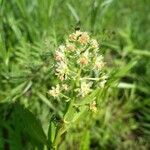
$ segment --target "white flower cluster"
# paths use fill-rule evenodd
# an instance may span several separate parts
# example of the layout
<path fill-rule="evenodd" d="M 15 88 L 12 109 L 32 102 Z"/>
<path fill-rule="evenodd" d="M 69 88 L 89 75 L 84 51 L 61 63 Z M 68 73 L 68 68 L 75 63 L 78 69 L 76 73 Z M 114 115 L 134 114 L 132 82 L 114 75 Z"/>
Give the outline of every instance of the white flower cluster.
<path fill-rule="evenodd" d="M 99 54 L 100 52 L 99 45 L 96 39 L 92 39 L 87 32 L 76 31 L 75 33 L 70 34 L 64 45 L 60 45 L 56 50 L 54 55 L 55 63 L 54 67 L 55 71 L 55 76 L 59 83 L 59 87 L 58 85 L 56 85 L 50 89 L 49 94 L 54 97 L 58 97 L 62 94 L 64 95 L 68 95 L 65 97 L 70 97 L 70 92 L 74 96 L 78 98 L 80 97 L 84 97 L 91 92 L 97 87 L 102 87 L 105 85 L 107 77 L 106 76 L 104 72 L 104 68 L 105 64 L 103 58 L 103 56 Z M 64 87 L 65 84 L 65 89 Z"/>

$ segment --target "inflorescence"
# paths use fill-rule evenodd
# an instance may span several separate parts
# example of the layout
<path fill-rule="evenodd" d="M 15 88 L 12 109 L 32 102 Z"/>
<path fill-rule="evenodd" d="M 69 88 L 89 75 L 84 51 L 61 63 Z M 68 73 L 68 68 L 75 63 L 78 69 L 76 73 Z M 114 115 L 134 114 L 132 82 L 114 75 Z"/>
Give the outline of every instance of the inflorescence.
<path fill-rule="evenodd" d="M 87 32 L 76 31 L 75 33 L 70 34 L 66 41 L 64 45 L 60 45 L 55 51 L 54 56 L 55 62 L 54 67 L 56 79 L 58 80 L 58 84 L 53 86 L 49 91 L 49 94 L 55 98 L 59 98 L 63 97 L 67 100 L 70 100 L 72 96 L 77 98 L 78 99 L 85 97 L 98 87 L 104 87 L 107 77 L 104 72 L 104 68 L 105 64 L 103 56 L 100 53 L 99 45 L 96 39 L 92 39 Z M 96 102 L 94 101 L 90 106 L 90 110 L 96 111 Z"/>

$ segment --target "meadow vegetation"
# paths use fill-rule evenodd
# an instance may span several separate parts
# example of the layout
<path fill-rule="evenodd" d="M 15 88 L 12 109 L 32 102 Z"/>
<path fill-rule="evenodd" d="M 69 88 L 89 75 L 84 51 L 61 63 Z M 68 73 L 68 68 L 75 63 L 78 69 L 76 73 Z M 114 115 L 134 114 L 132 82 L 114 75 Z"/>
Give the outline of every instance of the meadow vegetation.
<path fill-rule="evenodd" d="M 65 150 L 150 150 L 150 54 L 150 0 L 47 0 L 0 0 L 0 150 L 50 150 L 54 149 Z"/>

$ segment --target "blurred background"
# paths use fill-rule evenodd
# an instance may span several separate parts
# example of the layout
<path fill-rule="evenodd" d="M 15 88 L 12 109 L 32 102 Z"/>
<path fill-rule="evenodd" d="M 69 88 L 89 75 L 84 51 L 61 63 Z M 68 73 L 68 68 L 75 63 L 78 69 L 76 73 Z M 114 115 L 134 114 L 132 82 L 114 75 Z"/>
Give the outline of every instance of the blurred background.
<path fill-rule="evenodd" d="M 19 116 L 24 114 L 18 114 L 18 106 L 16 106 L 16 101 L 31 111 L 40 121 L 45 132 L 47 132 L 49 121 L 53 113 L 60 113 L 62 109 L 61 101 L 58 106 L 50 100 L 47 94 L 53 79 L 49 65 L 50 65 L 52 60 L 49 57 L 49 51 L 53 51 L 56 47 L 64 41 L 66 36 L 78 29 L 89 32 L 94 37 L 98 40 L 103 54 L 107 63 L 107 71 L 110 76 L 109 82 L 110 86 L 109 90 L 102 95 L 100 101 L 99 113 L 96 115 L 85 116 L 64 135 L 59 147 L 60 150 L 112 150 L 146 150 L 150 149 L 150 57 L 150 1 L 148 0 L 54 0 L 0 0 L 0 150 L 34 150 L 37 148 L 36 137 L 29 135 L 28 131 L 25 132 Z"/>

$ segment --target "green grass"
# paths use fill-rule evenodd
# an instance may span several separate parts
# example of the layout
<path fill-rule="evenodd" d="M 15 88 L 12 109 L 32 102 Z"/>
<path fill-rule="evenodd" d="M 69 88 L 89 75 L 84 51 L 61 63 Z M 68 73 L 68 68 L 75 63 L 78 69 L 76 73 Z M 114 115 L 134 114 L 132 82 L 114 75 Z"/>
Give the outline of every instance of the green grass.
<path fill-rule="evenodd" d="M 150 6 L 150 0 L 88 0 L 86 1 L 76 0 L 14 0 L 9 1 L 4 0 L 0 0 L 0 149 L 20 150 L 21 149 L 25 150 L 48 149 L 52 146 L 55 134 L 59 136 L 58 131 L 63 133 L 54 143 L 58 143 L 58 149 L 63 150 L 71 149 L 72 150 L 97 150 L 102 149 L 106 150 L 113 149 L 123 150 L 131 149 L 148 150 L 150 146 L 150 73 L 150 30 L 149 26 L 150 22 L 150 16 L 149 12 Z M 62 101 L 56 102 L 47 93 L 50 88 L 56 82 L 52 71 L 53 61 L 52 54 L 59 45 L 64 42 L 69 33 L 74 32 L 75 28 L 79 28 L 83 31 L 87 31 L 98 40 L 103 54 L 107 63 L 106 67 L 106 71 L 109 76 L 106 88 L 95 93 L 99 112 L 97 114 L 93 114 L 86 110 L 83 105 L 82 110 L 74 112 L 72 104 L 70 110 L 67 102 Z M 63 116 L 68 119 L 72 119 L 74 114 L 77 119 L 75 122 L 64 126 L 62 122 Z M 86 99 L 81 101 L 81 105 L 93 98 L 91 94 Z"/>

